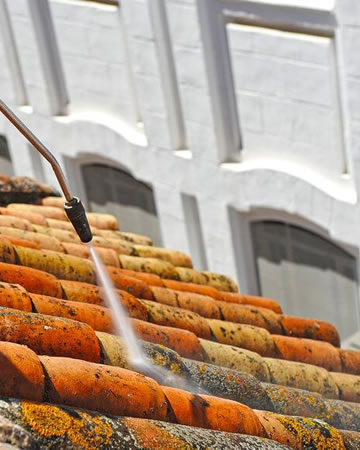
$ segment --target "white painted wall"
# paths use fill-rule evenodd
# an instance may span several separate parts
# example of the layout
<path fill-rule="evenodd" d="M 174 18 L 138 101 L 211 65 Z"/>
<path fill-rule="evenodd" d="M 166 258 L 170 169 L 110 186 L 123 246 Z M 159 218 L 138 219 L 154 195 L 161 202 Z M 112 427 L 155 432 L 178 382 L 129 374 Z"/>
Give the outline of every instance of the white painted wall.
<path fill-rule="evenodd" d="M 358 0 L 345 0 L 302 3 L 294 0 L 241 2 L 230 0 L 121 0 L 119 7 L 78 0 L 49 0 L 69 99 L 66 116 L 53 117 L 50 112 L 48 93 L 28 6 L 29 0 L 7 1 L 30 105 L 20 109 L 11 88 L 14 75 L 6 64 L 3 48 L 0 52 L 0 93 L 65 165 L 66 172 L 75 191 L 85 196 L 77 167 L 83 162 L 105 160 L 129 169 L 135 177 L 153 186 L 160 218 L 164 245 L 190 251 L 182 199 L 182 193 L 196 197 L 209 269 L 229 274 L 237 278 L 243 291 L 255 292 L 254 273 L 248 242 L 247 223 L 257 210 L 266 211 L 274 218 L 286 214 L 357 253 L 360 243 L 360 215 L 357 173 L 360 163 L 360 8 Z M 19 135 L 0 116 L 0 131 L 8 137 L 16 174 L 39 173 L 39 167 L 29 155 L 29 148 Z M 228 52 L 220 52 L 209 44 L 203 15 L 198 14 L 205 4 L 210 18 L 222 11 L 229 20 L 218 40 Z M 213 59 L 226 76 L 221 83 L 208 68 Z M 223 120 L 228 106 L 238 111 L 239 120 Z M 51 170 L 44 164 L 44 174 L 49 182 L 56 184 Z M 238 133 L 241 137 L 241 148 L 230 149 Z M 161 17 L 161 34 L 154 26 Z M 176 144 L 181 140 L 183 149 Z"/>

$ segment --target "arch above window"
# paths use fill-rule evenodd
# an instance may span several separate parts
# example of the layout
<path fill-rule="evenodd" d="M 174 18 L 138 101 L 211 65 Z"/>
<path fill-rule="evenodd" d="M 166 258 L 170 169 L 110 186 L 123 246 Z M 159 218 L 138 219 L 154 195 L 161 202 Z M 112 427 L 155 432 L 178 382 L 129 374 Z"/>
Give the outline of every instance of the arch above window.
<path fill-rule="evenodd" d="M 84 182 L 89 210 L 91 211 L 109 213 L 115 215 L 119 220 L 121 230 L 143 234 L 152 238 L 155 244 L 161 244 L 161 236 L 155 201 L 152 188 L 148 185 L 136 179 L 129 173 L 123 170 L 99 163 L 92 163 L 81 166 L 81 170 Z"/>
<path fill-rule="evenodd" d="M 346 339 L 359 330 L 359 319 L 357 262 L 354 256 L 329 240 L 304 228 L 284 222 L 263 220 L 251 223 L 251 231 L 259 288 L 262 295 L 274 298 L 281 302 L 286 314 L 316 318 L 329 321 L 337 327 L 342 339 Z"/>

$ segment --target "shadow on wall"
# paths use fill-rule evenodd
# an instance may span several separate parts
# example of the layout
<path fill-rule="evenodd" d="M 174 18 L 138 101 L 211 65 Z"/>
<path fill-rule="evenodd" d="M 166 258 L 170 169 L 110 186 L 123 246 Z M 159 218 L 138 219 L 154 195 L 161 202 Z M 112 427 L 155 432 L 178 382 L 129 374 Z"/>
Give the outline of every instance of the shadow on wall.
<path fill-rule="evenodd" d="M 1 174 L 5 174 L 9 176 L 14 176 L 14 172 L 11 158 L 8 145 L 7 140 L 4 136 L 0 135 L 0 172 Z"/>
<path fill-rule="evenodd" d="M 90 211 L 114 214 L 118 219 L 120 223 L 120 227 L 122 231 L 129 231 L 146 235 L 153 239 L 155 245 L 161 245 L 161 235 L 159 222 L 152 188 L 148 185 L 139 181 L 126 171 L 104 164 L 96 163 L 86 164 L 81 166 L 81 171 L 86 192 L 87 202 Z"/>

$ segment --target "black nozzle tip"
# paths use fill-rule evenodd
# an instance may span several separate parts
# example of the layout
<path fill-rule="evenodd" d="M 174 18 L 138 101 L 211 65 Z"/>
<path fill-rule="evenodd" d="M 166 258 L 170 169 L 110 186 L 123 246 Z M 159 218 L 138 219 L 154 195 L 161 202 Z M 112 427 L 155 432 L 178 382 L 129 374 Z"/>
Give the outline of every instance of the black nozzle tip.
<path fill-rule="evenodd" d="M 65 211 L 70 221 L 74 227 L 79 237 L 82 242 L 87 243 L 91 241 L 93 237 L 88 221 L 84 207 L 81 201 L 75 196 L 71 201 L 65 203 L 64 205 Z"/>

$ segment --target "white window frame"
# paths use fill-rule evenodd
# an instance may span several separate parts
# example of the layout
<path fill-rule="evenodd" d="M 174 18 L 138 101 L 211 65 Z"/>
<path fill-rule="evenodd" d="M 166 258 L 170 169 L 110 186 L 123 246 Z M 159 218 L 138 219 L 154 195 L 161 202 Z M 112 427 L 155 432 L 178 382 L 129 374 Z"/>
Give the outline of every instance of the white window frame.
<path fill-rule="evenodd" d="M 232 23 L 272 28 L 282 31 L 286 31 L 330 37 L 334 39 L 336 66 L 338 83 L 340 119 L 342 125 L 341 129 L 345 129 L 342 137 L 344 152 L 343 174 L 347 175 L 350 171 L 350 165 L 347 124 L 346 99 L 346 92 L 342 67 L 341 37 L 337 25 L 333 0 L 324 0 L 317 6 L 311 6 L 311 1 L 295 0 L 280 0 L 268 2 L 268 0 L 197 0 L 204 51 L 205 63 L 207 68 L 208 80 L 213 112 L 216 124 L 216 133 L 218 148 L 218 159 L 220 163 L 241 162 L 242 141 L 238 108 L 236 98 L 234 81 L 231 64 L 231 57 L 226 28 L 227 24 Z"/>

